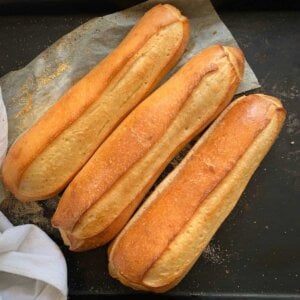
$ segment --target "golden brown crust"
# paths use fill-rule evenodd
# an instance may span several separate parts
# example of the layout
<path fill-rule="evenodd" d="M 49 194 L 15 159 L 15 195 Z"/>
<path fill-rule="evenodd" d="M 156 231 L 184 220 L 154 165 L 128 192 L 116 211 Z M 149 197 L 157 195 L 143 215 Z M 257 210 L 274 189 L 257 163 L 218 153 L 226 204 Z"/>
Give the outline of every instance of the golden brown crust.
<path fill-rule="evenodd" d="M 47 198 L 61 191 L 81 167 L 108 135 L 134 106 L 144 98 L 177 61 L 185 49 L 189 34 L 189 27 L 187 19 L 175 8 L 169 5 L 157 5 L 146 13 L 143 17 L 129 33 L 117 48 L 76 84 L 64 95 L 60 99 L 33 127 L 22 135 L 9 150 L 2 170 L 5 184 L 15 195 L 19 200 L 38 200 Z M 130 107 L 126 111 L 122 111 L 111 124 L 103 136 L 99 135 L 99 141 L 94 136 L 91 140 L 96 140 L 95 145 L 86 151 L 83 149 L 81 156 L 82 161 L 67 177 L 52 184 L 43 178 L 43 182 L 37 181 L 44 176 L 50 178 L 56 175 L 51 173 L 53 166 L 43 167 L 49 157 L 45 157 L 31 170 L 33 164 L 64 133 L 87 112 L 89 108 L 99 100 L 104 92 L 118 75 L 127 68 L 136 61 L 135 54 L 143 50 L 143 46 L 153 37 L 158 36 L 166 27 L 170 28 L 174 24 L 180 24 L 180 33 L 174 29 L 170 30 L 169 36 L 174 35 L 175 31 L 181 36 L 178 44 L 171 45 L 163 64 L 158 66 L 158 73 L 154 73 L 136 97 Z M 74 165 L 71 154 L 67 166 L 60 166 L 61 172 L 55 170 L 56 174 L 65 174 L 68 167 Z M 148 66 L 145 70 L 137 68 L 135 76 L 140 73 L 140 80 L 144 85 L 145 72 L 150 72 Z M 40 169 L 46 170 L 43 175 L 36 174 L 35 183 L 30 182 L 30 175 Z M 63 141 L 55 148 L 62 149 L 71 141 Z M 76 141 L 82 145 L 89 145 L 89 141 Z M 129 95 L 137 91 L 128 89 Z M 136 89 L 137 81 L 131 88 Z M 68 153 L 75 151 L 67 148 Z M 158 62 L 153 60 L 152 65 Z M 102 117 L 100 112 L 98 118 Z M 146 55 L 141 52 L 141 56 Z M 77 157 L 73 158 L 78 161 Z"/>
<path fill-rule="evenodd" d="M 149 197 L 112 245 L 109 257 L 110 274 L 125 284 L 134 288 L 163 292 L 177 284 L 189 270 L 214 233 L 232 209 L 256 168 L 274 141 L 280 130 L 285 118 L 285 112 L 279 100 L 265 95 L 258 94 L 243 97 L 231 104 L 193 148 L 190 153 L 173 172 L 164 180 L 153 194 Z M 198 244 L 193 245 L 193 241 L 199 239 Z M 250 150 L 252 157 L 249 161 Z M 231 182 L 225 181 L 230 178 Z"/>
<path fill-rule="evenodd" d="M 212 46 L 196 56 L 183 67 L 167 82 L 150 96 L 131 113 L 98 150 L 67 188 L 59 204 L 56 212 L 52 220 L 52 224 L 64 232 L 65 240 L 72 250 L 82 250 L 98 246 L 110 240 L 126 223 L 144 196 L 166 165 L 179 150 L 192 138 L 209 124 L 223 109 L 230 101 L 240 82 L 240 75 L 243 71 L 243 64 L 237 64 L 236 60 L 243 61 L 242 53 L 235 51 L 231 53 L 232 47 Z M 239 67 L 239 75 L 232 65 L 231 60 Z"/>

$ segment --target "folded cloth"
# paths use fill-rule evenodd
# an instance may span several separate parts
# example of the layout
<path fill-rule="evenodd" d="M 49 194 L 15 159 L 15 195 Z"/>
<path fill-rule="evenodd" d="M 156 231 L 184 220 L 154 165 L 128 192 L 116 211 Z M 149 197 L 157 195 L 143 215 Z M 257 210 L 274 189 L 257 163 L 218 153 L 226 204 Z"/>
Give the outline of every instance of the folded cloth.
<path fill-rule="evenodd" d="M 1 86 L 0 89 L 0 169 L 1 171 L 1 166 L 6 154 L 7 149 L 8 145 L 8 123 L 6 109 L 3 100 Z M 3 187 L 1 180 L 0 181 L 0 204 L 5 198 L 5 190 Z"/>
<path fill-rule="evenodd" d="M 1 87 L 0 88 L 0 168 L 3 161 L 7 150 L 8 142 L 8 127 L 7 116 L 5 106 L 2 98 L 2 94 Z"/>
<path fill-rule="evenodd" d="M 64 257 L 57 245 L 37 226 L 29 224 L 14 227 L 0 211 L 0 300 L 30 300 L 34 299 L 43 300 L 62 300 L 67 298 L 67 269 Z M 6 111 L 3 101 L 0 87 L 0 168 L 7 150 L 7 140 L 8 130 Z"/>
<path fill-rule="evenodd" d="M 0 211 L 0 300 L 30 300 L 34 299 L 41 300 L 58 300 L 67 299 L 67 269 L 64 257 L 57 245 L 37 226 L 30 224 L 17 226 L 13 226 L 4 215 Z"/>

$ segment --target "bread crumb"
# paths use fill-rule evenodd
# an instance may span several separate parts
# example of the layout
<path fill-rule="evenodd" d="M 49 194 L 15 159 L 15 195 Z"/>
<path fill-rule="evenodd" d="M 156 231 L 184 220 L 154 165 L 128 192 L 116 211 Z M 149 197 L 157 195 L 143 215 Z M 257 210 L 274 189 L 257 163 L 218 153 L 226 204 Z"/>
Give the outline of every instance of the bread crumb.
<path fill-rule="evenodd" d="M 0 209 L 4 214 L 10 221 L 14 226 L 26 224 L 34 224 L 38 226 L 47 233 L 57 237 L 59 236 L 58 231 L 51 226 L 51 220 L 50 218 L 54 212 L 56 208 L 58 199 L 54 198 L 46 201 L 40 202 L 35 201 L 27 202 L 22 202 L 17 200 L 11 194 L 0 203 Z"/>
<path fill-rule="evenodd" d="M 64 63 L 60 63 L 57 67 L 55 71 L 51 71 L 50 69 L 46 69 L 42 75 L 38 77 L 37 76 L 37 81 L 38 85 L 42 86 L 46 85 L 51 81 L 58 77 L 59 76 L 65 71 L 71 67 L 68 64 Z"/>
<path fill-rule="evenodd" d="M 221 264 L 224 260 L 224 259 L 221 255 L 220 247 L 216 245 L 209 244 L 204 251 L 202 255 L 204 259 L 205 259 L 214 264 Z"/>
<path fill-rule="evenodd" d="M 18 112 L 15 116 L 15 118 L 18 118 L 23 115 L 29 112 L 32 108 L 32 103 L 33 103 L 32 99 L 32 95 L 30 94 L 28 94 L 25 101 L 26 101 L 26 102 L 21 111 Z"/>

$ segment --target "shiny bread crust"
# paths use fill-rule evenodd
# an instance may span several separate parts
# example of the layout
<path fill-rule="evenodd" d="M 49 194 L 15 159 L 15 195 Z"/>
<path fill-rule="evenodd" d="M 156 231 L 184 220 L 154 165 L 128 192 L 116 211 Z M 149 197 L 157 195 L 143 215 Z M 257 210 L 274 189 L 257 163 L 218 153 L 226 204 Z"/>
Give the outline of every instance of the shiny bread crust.
<path fill-rule="evenodd" d="M 111 275 L 126 285 L 136 289 L 158 292 L 165 292 L 180 282 L 199 257 L 216 231 L 232 210 L 237 202 L 254 172 L 274 142 L 282 127 L 286 113 L 280 101 L 276 98 L 260 94 L 241 97 L 232 103 L 213 124 L 190 151 L 186 158 L 165 179 L 149 197 L 115 240 L 110 247 L 109 258 L 109 270 Z"/>
<path fill-rule="evenodd" d="M 244 63 L 244 56 L 238 48 L 217 45 L 208 48 L 195 56 L 164 84 L 152 94 L 131 113 L 102 145 L 69 185 L 62 197 L 52 220 L 52 224 L 60 230 L 66 244 L 74 251 L 81 251 L 97 247 L 110 241 L 124 226 L 140 203 L 147 192 L 172 158 L 197 134 L 206 128 L 228 104 L 232 98 L 240 82 L 243 73 Z"/>
<path fill-rule="evenodd" d="M 41 117 L 33 127 L 20 136 L 11 147 L 4 162 L 2 172 L 5 185 L 19 200 L 26 201 L 46 199 L 62 191 L 103 142 L 131 110 L 147 96 L 160 80 L 177 62 L 186 47 L 189 36 L 189 26 L 188 21 L 175 7 L 166 4 L 156 6 L 147 12 L 133 28 L 117 48 L 113 51 L 72 87 Z"/>

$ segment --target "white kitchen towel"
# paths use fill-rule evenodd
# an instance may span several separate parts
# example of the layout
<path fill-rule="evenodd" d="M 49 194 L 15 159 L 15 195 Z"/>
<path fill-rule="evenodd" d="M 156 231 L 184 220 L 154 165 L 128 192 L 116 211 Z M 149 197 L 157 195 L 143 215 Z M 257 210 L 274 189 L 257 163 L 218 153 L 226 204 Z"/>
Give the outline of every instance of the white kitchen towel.
<path fill-rule="evenodd" d="M 0 300 L 60 300 L 67 299 L 67 269 L 64 257 L 57 245 L 39 228 L 32 224 L 13 226 L 4 215 L 0 211 Z"/>
<path fill-rule="evenodd" d="M 1 86 L 0 89 L 0 169 L 6 154 L 8 145 L 8 122 L 7 117 L 6 108 L 3 101 Z M 0 180 L 0 204 L 5 198 L 5 191 L 3 187 L 1 179 Z"/>
<path fill-rule="evenodd" d="M 0 86 L 0 168 L 1 166 L 6 153 L 8 144 L 8 124 L 6 110 L 3 100 L 2 95 L 2 91 Z"/>

